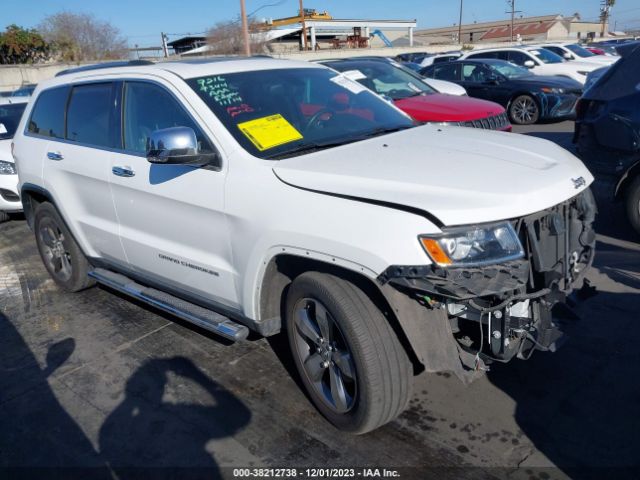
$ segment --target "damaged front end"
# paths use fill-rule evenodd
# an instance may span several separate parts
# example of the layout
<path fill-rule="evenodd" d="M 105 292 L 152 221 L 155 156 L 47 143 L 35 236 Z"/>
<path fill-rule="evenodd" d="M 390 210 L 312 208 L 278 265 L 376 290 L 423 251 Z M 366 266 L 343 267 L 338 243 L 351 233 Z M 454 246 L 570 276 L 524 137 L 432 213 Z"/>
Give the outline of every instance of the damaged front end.
<path fill-rule="evenodd" d="M 528 359 L 535 350 L 554 351 L 559 344 L 562 334 L 552 314 L 553 306 L 565 304 L 568 296 L 583 278 L 593 259 L 595 251 L 595 233 L 593 229 L 596 207 L 592 192 L 588 189 L 571 199 L 551 208 L 509 222 L 509 231 L 519 239 L 519 256 L 497 263 L 477 262 L 468 266 L 444 265 L 437 263 L 427 266 L 391 266 L 380 276 L 379 280 L 405 331 L 411 322 L 401 317 L 407 315 L 422 318 L 421 333 L 432 337 L 421 345 L 415 338 L 419 333 L 415 327 L 407 333 L 410 342 L 421 351 L 418 355 L 428 371 L 452 369 L 463 379 L 464 371 L 474 371 L 493 361 L 507 362 L 514 357 Z M 428 252 L 432 258 L 437 258 L 438 252 Z M 456 362 L 452 360 L 452 349 L 457 355 Z M 582 288 L 589 288 L 586 281 Z"/>

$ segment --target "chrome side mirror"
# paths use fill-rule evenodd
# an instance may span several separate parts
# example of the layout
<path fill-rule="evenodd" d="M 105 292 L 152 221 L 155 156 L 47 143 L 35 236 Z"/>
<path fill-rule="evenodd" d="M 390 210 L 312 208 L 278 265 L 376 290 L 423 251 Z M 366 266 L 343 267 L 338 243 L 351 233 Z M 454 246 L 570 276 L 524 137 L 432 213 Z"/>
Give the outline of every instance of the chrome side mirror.
<path fill-rule="evenodd" d="M 193 129 L 189 127 L 172 127 L 154 131 L 148 140 L 147 149 L 147 159 L 150 163 L 159 164 L 177 164 L 199 166 L 203 166 L 209 163 L 215 155 L 207 154 L 201 154 L 196 135 Z"/>
<path fill-rule="evenodd" d="M 530 69 L 535 67 L 535 62 L 532 60 L 526 60 L 524 63 L 524 65 L 525 67 Z"/>

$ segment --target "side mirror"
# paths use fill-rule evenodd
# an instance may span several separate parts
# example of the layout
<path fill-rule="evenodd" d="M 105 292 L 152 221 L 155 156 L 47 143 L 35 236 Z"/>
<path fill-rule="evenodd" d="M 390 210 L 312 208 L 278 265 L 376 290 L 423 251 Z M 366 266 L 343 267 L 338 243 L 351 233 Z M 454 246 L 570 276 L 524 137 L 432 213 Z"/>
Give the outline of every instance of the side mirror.
<path fill-rule="evenodd" d="M 563 54 L 563 58 L 567 60 L 573 60 L 574 58 L 572 54 L 568 52 L 566 52 Z"/>
<path fill-rule="evenodd" d="M 535 62 L 532 60 L 526 60 L 524 63 L 524 65 L 525 67 L 530 69 L 535 67 Z"/>
<path fill-rule="evenodd" d="M 189 127 L 172 127 L 154 131 L 149 138 L 147 148 L 147 159 L 150 163 L 157 164 L 173 164 L 199 166 L 207 165 L 218 157 L 214 154 L 201 154 L 196 135 L 193 129 Z"/>
<path fill-rule="evenodd" d="M 8 133 L 8 131 L 4 124 L 2 123 L 0 123 L 0 134 L 4 134 Z"/>

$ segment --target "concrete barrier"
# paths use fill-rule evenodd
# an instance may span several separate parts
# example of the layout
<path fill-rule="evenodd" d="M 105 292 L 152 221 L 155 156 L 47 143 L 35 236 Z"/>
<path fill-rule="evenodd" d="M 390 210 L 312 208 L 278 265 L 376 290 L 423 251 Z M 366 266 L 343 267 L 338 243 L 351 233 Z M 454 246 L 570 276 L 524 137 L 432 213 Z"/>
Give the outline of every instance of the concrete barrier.
<path fill-rule="evenodd" d="M 395 56 L 402 53 L 427 51 L 431 53 L 438 53 L 446 51 L 459 49 L 460 45 L 452 44 L 450 45 L 436 45 L 405 47 L 381 48 L 351 49 L 329 49 L 312 52 L 294 51 L 276 53 L 270 54 L 276 58 L 283 58 L 310 61 L 323 59 L 344 58 L 369 55 L 380 56 Z M 65 69 L 82 66 L 78 64 L 56 63 L 54 64 L 19 65 L 0 65 L 0 91 L 11 91 L 23 85 L 31 83 L 37 83 L 53 77 L 59 72 Z M 504 43 L 499 44 L 482 44 L 480 48 L 488 48 L 508 45 Z M 160 61 L 180 60 L 179 56 Z M 83 65 L 93 64 L 92 62 Z"/>

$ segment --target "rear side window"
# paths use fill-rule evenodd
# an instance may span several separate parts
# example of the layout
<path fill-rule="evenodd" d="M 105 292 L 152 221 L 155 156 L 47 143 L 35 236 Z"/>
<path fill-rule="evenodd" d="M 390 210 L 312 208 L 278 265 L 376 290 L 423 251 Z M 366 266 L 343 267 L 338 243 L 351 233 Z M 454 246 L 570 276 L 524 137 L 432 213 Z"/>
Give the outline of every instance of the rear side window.
<path fill-rule="evenodd" d="M 99 83 L 82 85 L 73 87 L 70 98 L 67 116 L 67 129 L 66 138 L 71 141 L 101 147 L 114 147 L 110 132 L 110 126 L 114 111 L 113 94 L 113 83 Z"/>
<path fill-rule="evenodd" d="M 477 52 L 479 53 L 469 55 L 468 58 L 477 58 L 498 59 L 506 59 L 506 55 L 502 54 L 505 52 L 495 51 L 491 51 L 487 52 Z"/>
<path fill-rule="evenodd" d="M 433 71 L 433 78 L 449 81 L 454 81 L 454 82 L 459 80 L 459 73 L 460 71 L 459 64 L 447 64 L 436 66 Z"/>
<path fill-rule="evenodd" d="M 45 90 L 39 95 L 28 123 L 28 132 L 42 136 L 61 139 L 64 138 L 64 120 L 66 104 L 69 90 L 67 86 Z"/>

